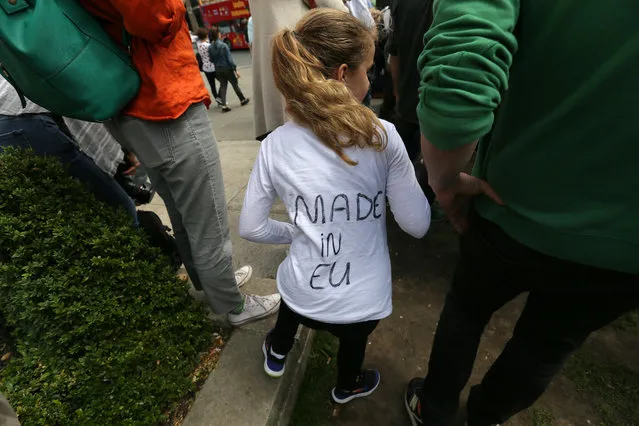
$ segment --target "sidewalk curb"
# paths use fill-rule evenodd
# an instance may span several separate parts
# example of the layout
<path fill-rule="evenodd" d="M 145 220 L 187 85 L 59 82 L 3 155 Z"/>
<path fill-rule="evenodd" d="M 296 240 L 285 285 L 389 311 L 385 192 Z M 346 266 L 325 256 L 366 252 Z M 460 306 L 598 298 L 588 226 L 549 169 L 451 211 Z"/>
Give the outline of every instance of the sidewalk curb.
<path fill-rule="evenodd" d="M 233 331 L 222 353 L 216 369 L 212 372 L 199 392 L 182 426 L 285 426 L 289 423 L 306 369 L 314 337 L 314 331 L 304 327 L 300 328 L 294 347 L 288 357 L 286 374 L 280 379 L 271 379 L 263 372 L 263 357 L 260 350 L 261 344 L 266 336 L 267 332 L 258 328 L 239 328 Z"/>
<path fill-rule="evenodd" d="M 295 363 L 288 367 L 294 367 L 293 371 L 286 375 L 285 380 L 281 381 L 279 394 L 274 405 L 268 420 L 265 426 L 286 426 L 289 424 L 305 374 L 316 331 L 303 327 L 300 333 L 297 343 L 300 347 L 300 353 Z"/>

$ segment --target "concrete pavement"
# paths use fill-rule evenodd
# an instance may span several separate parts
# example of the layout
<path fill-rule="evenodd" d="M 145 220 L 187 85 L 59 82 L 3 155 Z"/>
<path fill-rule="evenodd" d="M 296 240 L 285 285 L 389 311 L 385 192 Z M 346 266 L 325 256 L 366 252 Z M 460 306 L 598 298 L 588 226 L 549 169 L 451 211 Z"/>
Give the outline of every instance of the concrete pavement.
<path fill-rule="evenodd" d="M 220 108 L 212 107 L 209 111 L 209 115 L 217 138 L 223 141 L 248 140 L 254 140 L 253 121 L 253 107 L 250 102 L 247 106 L 241 107 L 238 99 L 230 85 L 227 91 L 227 102 L 233 110 L 227 113 L 222 113 Z M 246 97 L 252 98 L 253 89 L 252 78 L 252 69 L 250 55 L 247 51 L 234 51 L 232 53 L 240 74 L 239 85 Z M 208 89 L 208 82 L 204 79 L 205 83 Z"/>

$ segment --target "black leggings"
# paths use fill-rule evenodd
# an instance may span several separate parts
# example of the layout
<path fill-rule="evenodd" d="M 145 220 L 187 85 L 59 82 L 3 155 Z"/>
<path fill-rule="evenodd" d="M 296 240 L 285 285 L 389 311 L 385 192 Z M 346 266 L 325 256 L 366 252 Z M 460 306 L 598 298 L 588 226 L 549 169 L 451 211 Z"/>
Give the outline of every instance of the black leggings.
<path fill-rule="evenodd" d="M 337 388 L 344 390 L 354 390 L 356 386 L 356 380 L 361 371 L 369 335 L 373 332 L 379 322 L 378 320 L 349 324 L 330 324 L 317 321 L 307 318 L 292 311 L 282 299 L 276 325 L 271 334 L 271 342 L 273 351 L 283 355 L 287 354 L 292 348 L 297 330 L 300 324 L 312 329 L 327 331 L 339 338 L 339 349 L 337 359 L 338 371 Z"/>
<path fill-rule="evenodd" d="M 220 81 L 220 88 L 218 93 L 223 105 L 227 105 L 227 92 L 228 84 L 231 84 L 236 94 L 240 101 L 244 101 L 246 99 L 239 86 L 237 77 L 232 69 L 219 68 L 216 72 L 217 79 Z"/>
<path fill-rule="evenodd" d="M 540 397 L 571 354 L 583 344 L 589 334 L 627 312 L 639 307 L 639 276 L 592 267 L 550 257 L 527 247 L 513 239 L 495 223 L 476 216 L 471 228 L 461 238 L 459 262 L 440 318 L 431 353 L 428 371 L 421 398 L 421 415 L 425 425 L 451 425 L 458 409 L 460 395 L 471 374 L 482 334 L 493 313 L 521 293 L 528 292 L 526 305 L 517 322 L 511 338 L 480 383 L 471 389 L 467 407 L 467 425 L 482 426 L 504 423 L 516 413 L 529 407 Z"/>
<path fill-rule="evenodd" d="M 216 72 L 214 71 L 212 72 L 205 72 L 205 75 L 208 81 L 214 98 L 218 98 L 218 92 L 216 86 Z"/>

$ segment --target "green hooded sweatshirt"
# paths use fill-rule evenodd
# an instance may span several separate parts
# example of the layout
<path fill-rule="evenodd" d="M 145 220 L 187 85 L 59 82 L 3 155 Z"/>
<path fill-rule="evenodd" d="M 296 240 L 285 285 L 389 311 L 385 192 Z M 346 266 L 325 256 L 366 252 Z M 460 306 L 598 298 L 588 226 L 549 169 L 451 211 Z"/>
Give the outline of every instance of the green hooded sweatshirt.
<path fill-rule="evenodd" d="M 424 39 L 425 48 L 418 62 L 421 76 L 420 101 L 418 112 L 422 132 L 439 149 L 450 150 L 481 139 L 473 174 L 488 181 L 506 204 L 502 207 L 483 196 L 475 200 L 475 210 L 522 244 L 548 255 L 582 264 L 636 274 L 639 270 L 639 0 L 439 0 L 434 3 L 434 23 Z"/>

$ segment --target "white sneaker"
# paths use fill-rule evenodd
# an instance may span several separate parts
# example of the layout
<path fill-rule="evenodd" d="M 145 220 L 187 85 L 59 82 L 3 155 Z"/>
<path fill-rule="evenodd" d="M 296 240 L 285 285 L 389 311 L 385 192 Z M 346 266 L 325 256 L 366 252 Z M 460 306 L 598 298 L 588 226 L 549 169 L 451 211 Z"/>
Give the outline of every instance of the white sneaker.
<path fill-rule="evenodd" d="M 237 314 L 229 313 L 229 323 L 234 326 L 238 326 L 253 321 L 261 319 L 274 314 L 279 310 L 281 297 L 278 293 L 267 296 L 245 295 L 245 301 L 243 313 Z"/>
<path fill-rule="evenodd" d="M 252 276 L 252 271 L 253 273 L 252 267 L 247 265 L 248 266 L 244 266 L 239 269 L 235 271 L 235 277 L 238 289 L 239 288 L 240 288 L 250 280 Z"/>
<path fill-rule="evenodd" d="M 238 289 L 240 288 L 250 280 L 252 276 L 252 266 L 243 266 L 243 267 L 235 271 L 235 278 Z M 208 299 L 204 291 L 195 289 L 192 282 L 188 290 L 189 295 L 198 302 L 208 304 Z"/>

